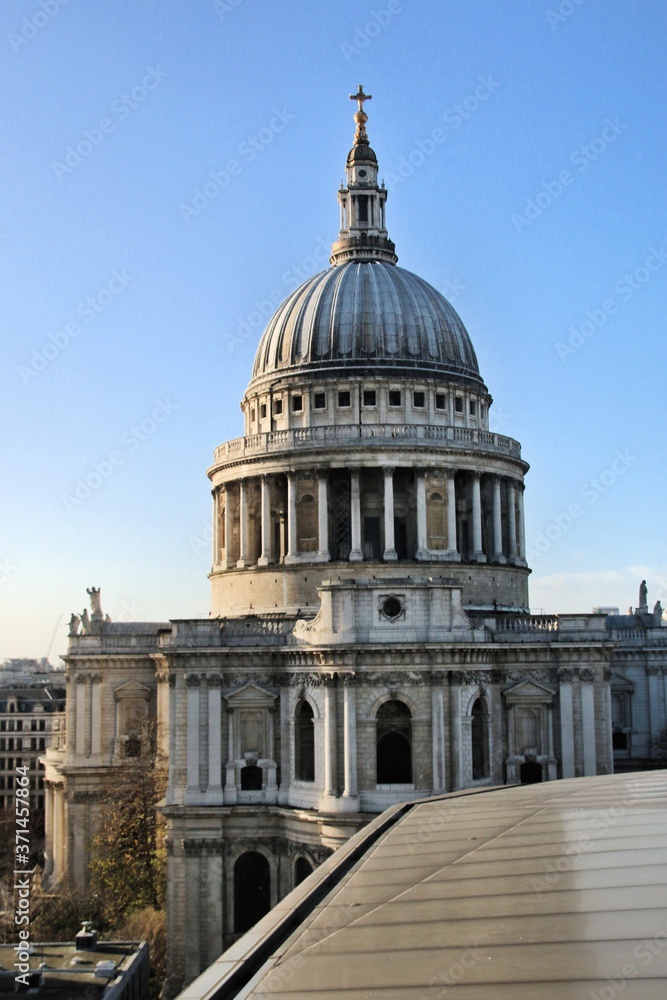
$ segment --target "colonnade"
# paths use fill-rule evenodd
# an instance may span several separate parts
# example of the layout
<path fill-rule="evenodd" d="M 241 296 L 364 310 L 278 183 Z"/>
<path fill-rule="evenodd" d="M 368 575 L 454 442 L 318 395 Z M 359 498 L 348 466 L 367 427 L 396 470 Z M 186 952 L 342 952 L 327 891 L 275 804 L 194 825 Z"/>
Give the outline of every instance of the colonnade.
<path fill-rule="evenodd" d="M 352 468 L 348 471 L 319 470 L 301 474 L 310 477 L 309 500 L 317 505 L 316 541 L 306 552 L 299 549 L 299 477 L 294 471 L 248 477 L 229 482 L 214 491 L 214 566 L 227 569 L 284 564 L 324 562 L 343 559 L 347 561 L 414 559 L 424 561 L 440 560 L 525 565 L 525 537 L 522 481 L 511 476 L 453 469 L 438 470 L 443 491 L 430 489 L 430 495 L 438 495 L 445 513 L 446 544 L 438 548 L 429 545 L 429 502 L 427 487 L 430 470 L 386 466 L 382 470 L 382 546 L 370 556 L 363 516 L 369 512 L 366 503 L 368 473 L 379 471 Z M 413 545 L 397 550 L 397 531 L 396 472 L 408 473 L 413 494 L 408 511 Z M 343 531 L 346 537 L 345 554 L 340 554 L 340 516 L 332 510 L 337 502 L 332 494 L 340 482 L 346 491 Z"/>

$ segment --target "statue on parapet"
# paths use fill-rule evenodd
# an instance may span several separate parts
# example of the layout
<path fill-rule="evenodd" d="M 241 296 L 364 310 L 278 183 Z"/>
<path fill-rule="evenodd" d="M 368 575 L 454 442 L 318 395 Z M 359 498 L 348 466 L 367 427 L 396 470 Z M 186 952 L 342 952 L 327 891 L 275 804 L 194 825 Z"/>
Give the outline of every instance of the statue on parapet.
<path fill-rule="evenodd" d="M 90 599 L 92 614 L 92 621 L 103 620 L 103 615 L 101 607 L 101 597 L 100 588 L 90 587 L 92 588 L 87 588 L 87 594 L 89 595 Z"/>
<path fill-rule="evenodd" d="M 81 621 L 80 616 L 75 613 L 71 615 L 69 626 L 69 635 L 74 636 L 78 634 L 79 629 Z"/>
<path fill-rule="evenodd" d="M 643 612 L 641 611 L 648 612 L 648 590 L 646 580 L 642 580 L 639 589 L 639 604 L 638 611 Z"/>
<path fill-rule="evenodd" d="M 91 624 L 87 608 L 84 608 L 80 618 L 81 624 L 81 634 L 83 635 L 87 634 L 90 630 L 90 624 Z"/>
<path fill-rule="evenodd" d="M 663 613 L 663 609 L 660 600 L 655 603 L 653 611 L 654 623 L 657 627 L 661 625 Z"/>

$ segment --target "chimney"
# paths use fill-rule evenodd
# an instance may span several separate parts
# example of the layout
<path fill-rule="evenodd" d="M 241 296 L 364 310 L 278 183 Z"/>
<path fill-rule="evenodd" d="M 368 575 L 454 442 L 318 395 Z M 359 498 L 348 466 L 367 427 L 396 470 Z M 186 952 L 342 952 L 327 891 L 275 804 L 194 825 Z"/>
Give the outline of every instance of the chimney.
<path fill-rule="evenodd" d="M 82 929 L 75 938 L 76 951 L 90 951 L 95 949 L 97 945 L 98 935 L 97 931 L 92 929 L 93 926 L 91 921 L 82 921 Z"/>

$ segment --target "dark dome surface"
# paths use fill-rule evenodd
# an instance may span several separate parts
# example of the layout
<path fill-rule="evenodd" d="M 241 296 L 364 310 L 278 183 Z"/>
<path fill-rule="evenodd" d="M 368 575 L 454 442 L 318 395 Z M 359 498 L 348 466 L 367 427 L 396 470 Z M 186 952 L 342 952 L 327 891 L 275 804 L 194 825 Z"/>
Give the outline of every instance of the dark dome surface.
<path fill-rule="evenodd" d="M 256 353 L 253 371 L 253 382 L 272 376 L 305 373 L 335 376 L 339 369 L 357 369 L 394 377 L 410 373 L 423 377 L 438 376 L 446 381 L 452 378 L 484 388 L 471 340 L 458 314 L 440 292 L 415 274 L 387 262 L 374 260 L 354 260 L 328 269 L 309 279 L 288 296 L 269 321 Z"/>

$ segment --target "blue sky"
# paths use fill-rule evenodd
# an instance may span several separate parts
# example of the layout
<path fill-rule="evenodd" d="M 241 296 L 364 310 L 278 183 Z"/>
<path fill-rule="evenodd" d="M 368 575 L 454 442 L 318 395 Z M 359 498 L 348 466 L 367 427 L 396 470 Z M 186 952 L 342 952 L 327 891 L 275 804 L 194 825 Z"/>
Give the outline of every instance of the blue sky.
<path fill-rule="evenodd" d="M 593 605 L 635 605 L 640 578 L 648 580 L 649 601 L 667 601 L 664 333 L 667 251 L 665 211 L 667 6 L 660 0 L 288 0 L 150 0 L 132 5 L 103 0 L 4 0 L 0 12 L 3 154 L 0 158 L 0 292 L 2 299 L 2 515 L 0 537 L 0 657 L 58 655 L 66 649 L 66 622 L 87 603 L 86 586 L 101 586 L 104 610 L 116 619 L 165 619 L 208 613 L 210 492 L 205 473 L 216 445 L 243 432 L 239 405 L 270 305 L 323 265 L 338 224 L 336 192 L 354 129 L 349 95 L 361 81 L 370 94 L 368 131 L 390 191 L 386 219 L 402 265 L 439 287 L 462 314 L 494 401 L 493 428 L 520 440 L 527 460 L 526 512 L 533 610 L 589 611 Z M 87 494 L 76 486 L 87 478 L 96 484 Z"/>

